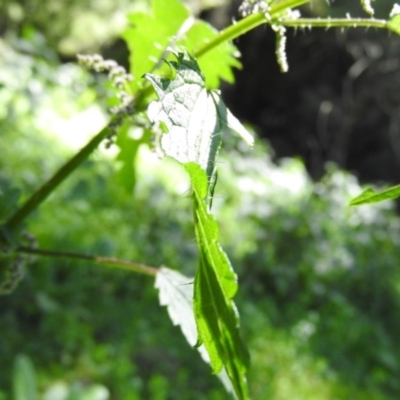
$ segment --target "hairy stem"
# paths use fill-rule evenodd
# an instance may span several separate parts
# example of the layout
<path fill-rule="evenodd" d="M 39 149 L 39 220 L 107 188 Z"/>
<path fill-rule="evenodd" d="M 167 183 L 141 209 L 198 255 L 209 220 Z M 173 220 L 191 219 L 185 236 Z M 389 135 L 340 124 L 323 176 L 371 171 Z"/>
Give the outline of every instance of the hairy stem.
<path fill-rule="evenodd" d="M 111 133 L 108 126 L 102 130 L 74 156 L 69 160 L 46 182 L 35 192 L 29 197 L 26 201 L 9 219 L 2 228 L 11 237 L 27 216 L 31 214 L 69 175 L 94 151 L 104 138 Z"/>
<path fill-rule="evenodd" d="M 308 18 L 300 18 L 298 19 L 283 19 L 281 22 L 282 25 L 286 27 L 313 28 L 331 28 L 335 27 L 348 28 L 364 27 L 379 28 L 387 28 L 387 20 L 382 20 L 370 18 L 338 18 L 330 19 Z"/>
<path fill-rule="evenodd" d="M 270 18 L 261 13 L 256 13 L 248 16 L 223 30 L 211 40 L 203 45 L 194 52 L 194 57 L 198 58 L 205 54 L 224 42 L 233 40 L 258 26 L 269 22 L 280 13 L 286 9 L 298 7 L 309 2 L 309 0 L 285 0 L 283 1 L 271 6 L 269 13 Z"/>
<path fill-rule="evenodd" d="M 113 268 L 128 270 L 134 272 L 148 275 L 152 276 L 156 276 L 159 270 L 158 268 L 153 267 L 139 263 L 133 262 L 112 257 L 98 256 L 94 256 L 71 252 L 65 252 L 48 250 L 32 248 L 23 246 L 16 247 L 16 252 L 41 256 L 57 257 L 62 258 L 69 258 L 89 261 L 104 265 Z"/>

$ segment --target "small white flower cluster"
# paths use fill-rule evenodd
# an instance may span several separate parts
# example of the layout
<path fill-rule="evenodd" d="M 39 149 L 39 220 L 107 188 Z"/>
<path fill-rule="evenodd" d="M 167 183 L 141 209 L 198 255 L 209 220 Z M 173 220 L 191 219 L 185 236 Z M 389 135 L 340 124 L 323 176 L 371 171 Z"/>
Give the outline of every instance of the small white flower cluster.
<path fill-rule="evenodd" d="M 113 138 L 117 133 L 117 129 L 123 122 L 125 117 L 132 115 L 134 111 L 133 104 L 133 96 L 127 92 L 127 83 L 133 80 L 133 76 L 126 72 L 125 68 L 113 60 L 104 60 L 102 56 L 98 54 L 90 55 L 86 55 L 78 54 L 77 57 L 79 63 L 89 69 L 91 69 L 97 72 L 108 72 L 108 77 L 117 90 L 116 95 L 120 103 L 120 104 L 109 109 L 110 113 L 114 115 L 114 120 L 108 125 L 112 132 L 107 139 L 106 148 L 111 147 Z"/>
<path fill-rule="evenodd" d="M 289 19 L 299 19 L 301 16 L 301 14 L 299 10 L 297 10 L 287 9 L 286 14 L 286 18 Z"/>
<path fill-rule="evenodd" d="M 289 68 L 287 59 L 286 50 L 286 29 L 284 26 L 280 25 L 272 25 L 272 27 L 276 34 L 276 52 L 277 60 L 281 70 L 281 72 L 287 72 Z"/>
<path fill-rule="evenodd" d="M 102 56 L 98 54 L 90 55 L 84 55 L 78 54 L 77 57 L 80 64 L 97 72 L 108 72 L 108 77 L 118 91 L 117 96 L 121 103 L 122 104 L 109 110 L 113 114 L 117 114 L 121 112 L 127 112 L 132 105 L 133 99 L 131 95 L 126 90 L 126 83 L 133 80 L 132 74 L 127 73 L 124 67 L 119 65 L 115 60 L 104 60 Z"/>
<path fill-rule="evenodd" d="M 239 7 L 238 12 L 241 17 L 245 17 L 249 15 L 257 13 L 268 14 L 269 10 L 269 6 L 267 2 L 264 0 L 244 0 L 240 6 Z"/>

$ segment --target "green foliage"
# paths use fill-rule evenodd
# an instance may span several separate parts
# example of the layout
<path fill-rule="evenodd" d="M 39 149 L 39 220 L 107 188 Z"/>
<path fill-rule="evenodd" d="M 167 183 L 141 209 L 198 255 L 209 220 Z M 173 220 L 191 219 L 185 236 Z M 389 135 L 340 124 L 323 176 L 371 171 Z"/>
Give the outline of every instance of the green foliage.
<path fill-rule="evenodd" d="M 103 271 L 100 267 L 76 261 L 37 258 L 30 267 L 23 283 L 11 297 L 1 299 L 1 338 L 9 344 L 2 354 L 2 368 L 7 371 L 7 362 L 12 362 L 15 351 L 22 349 L 32 356 L 40 372 L 41 387 L 49 391 L 59 378 L 69 387 L 80 382 L 99 383 L 107 386 L 115 399 L 149 398 L 149 390 L 156 390 L 153 376 L 164 376 L 168 382 L 168 393 L 175 398 L 202 399 L 212 398 L 211 392 L 218 392 L 220 400 L 226 396 L 218 381 L 209 374 L 209 370 L 181 338 L 180 332 L 172 328 L 164 309 L 157 309 L 157 294 L 152 287 L 151 279 L 127 275 L 124 271 Z M 140 164 L 147 167 L 140 169 L 135 200 L 114 179 L 115 169 L 110 159 L 100 153 L 84 166 L 58 193 L 44 204 L 39 214 L 30 219 L 28 230 L 35 233 L 41 248 L 57 248 L 94 254 L 115 255 L 130 260 L 143 260 L 154 265 L 183 266 L 183 271 L 189 275 L 193 273 L 196 254 L 192 244 L 191 227 L 185 222 L 190 216 L 189 206 L 184 212 L 186 202 L 174 188 L 162 187 L 156 168 L 171 176 L 180 177 L 166 165 L 155 167 L 145 162 L 151 155 L 140 159 Z M 0 388 L 8 388 L 6 372 L 0 376 Z M 62 157 L 60 153 L 55 152 L 51 155 L 56 159 Z M 176 212 L 176 203 L 182 203 L 181 211 Z M 31 158 L 39 158 L 41 153 L 34 153 Z M 193 364 L 194 369 L 186 368 Z"/>
<path fill-rule="evenodd" d="M 163 56 L 166 49 L 171 43 L 172 37 L 176 35 L 184 22 L 186 21 L 190 14 L 189 10 L 182 4 L 176 1 L 168 1 L 156 0 L 151 3 L 152 7 L 151 14 L 141 13 L 135 13 L 129 16 L 129 20 L 131 27 L 126 30 L 123 36 L 127 43 L 130 50 L 130 58 L 131 72 L 134 78 L 132 85 L 133 93 L 139 89 L 142 76 L 152 70 L 156 64 L 161 62 Z"/>
<path fill-rule="evenodd" d="M 221 79 L 229 83 L 234 83 L 233 68 L 241 68 L 241 64 L 237 57 L 239 54 L 235 46 L 229 42 L 223 42 L 220 46 L 216 47 L 198 60 L 200 68 L 206 78 L 206 88 L 213 89 L 219 88 Z M 191 53 L 216 37 L 218 32 L 212 26 L 201 20 L 196 20 L 191 28 L 179 43 L 181 45 Z"/>
<path fill-rule="evenodd" d="M 386 203 L 358 208 L 345 208 L 348 201 L 360 188 L 354 178 L 334 169 L 314 191 L 300 160 L 289 160 L 277 167 L 270 160 L 270 152 L 257 141 L 254 150 L 236 149 L 234 137 L 229 136 L 220 155 L 219 176 L 213 207 L 220 225 L 220 240 L 238 270 L 241 287 L 237 296 L 245 336 L 253 359 L 249 377 L 250 392 L 255 400 L 295 397 L 297 393 L 323 400 L 332 392 L 339 398 L 380 398 L 367 393 L 381 392 L 381 398 L 396 399 L 397 366 L 385 367 L 390 352 L 397 360 L 398 306 L 388 294 L 398 285 L 397 272 L 399 221 Z M 171 327 L 164 309 L 157 310 L 157 296 L 148 278 L 128 275 L 124 272 L 106 271 L 82 262 L 37 258 L 14 296 L 2 299 L 1 339 L 9 343 L 1 361 L 1 388 L 7 390 L 7 371 L 15 353 L 23 349 L 35 360 L 41 387 L 48 390 L 60 380 L 68 386 L 80 381 L 101 383 L 109 389 L 113 399 L 132 399 L 149 398 L 151 393 L 167 384 L 170 397 L 186 399 L 226 399 L 226 395 L 208 375 L 208 370 L 180 336 L 178 330 Z M 158 161 L 143 149 L 139 153 L 135 199 L 128 195 L 114 180 L 115 167 L 103 150 L 95 155 L 51 197 L 29 221 L 28 229 L 37 237 L 40 247 L 69 249 L 89 253 L 115 255 L 132 260 L 143 260 L 154 265 L 180 266 L 180 272 L 193 277 L 196 257 L 192 233 L 190 200 L 183 198 L 188 185 L 181 167 L 167 160 Z M 12 174 L 16 180 L 25 175 L 41 156 L 40 148 L 23 154 L 25 162 Z M 65 149 L 55 146 L 48 161 L 50 165 L 63 158 Z M 16 159 L 18 150 L 7 146 L 7 159 Z M 33 148 L 38 136 L 26 138 L 26 149 Z M 349 325 L 356 334 L 349 338 Z"/>
<path fill-rule="evenodd" d="M 371 188 L 367 189 L 358 196 L 351 200 L 349 204 L 352 206 L 375 203 L 387 200 L 392 200 L 400 197 L 400 184 L 389 188 L 382 191 L 378 192 Z"/>
<path fill-rule="evenodd" d="M 311 356 L 305 348 L 303 341 L 294 334 L 283 329 L 277 329 L 270 326 L 264 316 L 264 323 L 260 328 L 259 334 L 250 345 L 252 352 L 252 368 L 250 372 L 249 380 L 254 383 L 251 387 L 254 399 L 264 399 L 285 400 L 289 398 L 295 398 L 301 400 L 330 400 L 341 399 L 374 400 L 383 400 L 385 397 L 373 388 L 365 389 L 359 386 L 352 386 L 340 380 L 335 372 L 329 369 L 326 359 L 317 355 Z M 302 326 L 307 329 L 307 324 Z M 260 320 L 263 316 L 258 316 Z M 268 381 L 268 386 L 264 383 Z"/>
<path fill-rule="evenodd" d="M 231 253 L 242 279 L 244 312 L 248 336 L 270 335 L 277 351 L 276 364 L 289 371 L 284 379 L 298 381 L 299 390 L 287 393 L 277 384 L 265 393 L 254 380 L 250 385 L 258 398 L 288 398 L 300 394 L 309 399 L 314 382 L 304 383 L 303 378 L 315 374 L 320 391 L 315 398 L 353 398 L 357 384 L 371 391 L 358 390 L 357 396 L 374 399 L 398 394 L 399 352 L 396 346 L 400 312 L 397 271 L 399 220 L 384 208 L 364 213 L 344 211 L 344 200 L 336 181 L 348 182 L 336 171 L 313 189 L 298 160 L 274 170 L 262 149 L 244 157 L 233 135 L 225 135 L 227 143 L 235 143 L 225 160 L 225 176 L 216 186 L 216 158 L 220 148 L 222 134 L 234 130 L 251 145 L 254 139 L 224 105 L 217 90 L 221 79 L 233 82 L 232 67 L 239 67 L 234 46 L 230 41 L 261 24 L 269 23 L 278 35 L 278 62 L 286 67 L 285 27 L 342 27 L 363 26 L 389 29 L 398 33 L 398 20 L 394 12 L 389 21 L 373 19 L 303 19 L 291 11 L 308 0 L 285 0 L 262 7 L 260 2 L 244 2 L 242 20 L 219 33 L 203 22 L 196 20 L 180 2 L 154 0 L 148 13 L 133 13 L 124 36 L 131 53 L 131 94 L 117 87 L 130 101 L 137 100 L 131 120 L 138 130 L 133 132 L 120 109 L 107 126 L 51 177 L 47 178 L 68 152 L 60 148 L 56 140 L 37 133 L 51 128 L 40 126 L 35 95 L 28 102 L 21 92 L 23 79 L 13 79 L 14 70 L 6 55 L 5 70 L 11 76 L 2 82 L 3 107 L 0 112 L 5 144 L 9 145 L 1 160 L 0 203 L 7 205 L 1 211 L 1 265 L 15 264 L 25 248 L 9 239 L 17 234 L 27 218 L 74 171 L 74 176 L 26 223 L 44 248 L 98 253 L 181 269 L 182 274 L 165 267 L 154 269 L 161 304 L 166 306 L 173 323 L 180 327 L 189 343 L 196 346 L 224 383 L 241 400 L 249 397 L 247 386 L 248 352 L 239 332 L 239 319 L 233 299 L 238 290 L 238 279 L 221 244 Z M 113 398 L 128 400 L 140 398 L 220 399 L 226 396 L 205 377 L 200 365 L 188 371 L 180 367 L 192 357 L 173 353 L 182 348 L 183 339 L 169 333 L 169 321 L 154 307 L 156 294 L 144 288 L 149 277 L 138 277 L 132 282 L 116 272 L 102 272 L 76 259 L 87 260 L 91 257 L 75 253 L 66 261 L 34 261 L 20 293 L 2 302 L 2 334 L 8 346 L 1 361 L 7 367 L 15 358 L 16 350 L 36 354 L 45 376 L 40 385 L 49 389 L 61 371 L 68 370 L 67 393 L 72 398 L 95 396 L 98 380 L 110 388 Z M 165 162 L 157 173 L 139 154 L 150 140 L 187 169 L 192 189 L 192 205 L 177 206 L 187 181 Z M 35 397 L 34 370 L 28 358 L 16 358 L 14 393 L 17 398 Z M 51 101 L 67 115 L 62 103 L 72 103 L 74 112 L 94 102 L 93 91 L 83 90 L 83 99 L 67 84 L 65 93 L 54 80 Z M 120 171 L 101 153 L 89 158 L 95 146 L 119 129 L 117 162 L 122 163 Z M 356 201 L 371 202 L 396 196 L 392 189 L 382 193 L 369 192 Z M 252 351 L 262 372 L 266 346 L 255 339 Z M 45 180 L 45 184 L 13 213 L 18 196 L 15 186 L 22 186 L 23 199 Z M 210 210 L 214 189 L 226 196 L 223 204 L 214 199 L 214 206 L 222 222 L 220 228 Z M 251 310 L 253 303 L 268 312 L 268 330 L 256 325 L 262 318 Z M 273 174 L 285 177 L 295 170 L 300 183 L 292 179 L 281 192 Z M 53 52 L 36 65 L 54 65 L 46 71 L 51 77 L 57 68 Z M 300 357 L 301 379 L 287 365 L 295 365 L 297 357 L 288 357 L 287 348 Z M 41 52 L 40 36 L 28 29 L 25 33 Z M 30 145 L 26 150 L 12 139 L 15 131 Z M 33 77 L 36 72 L 32 57 L 21 57 L 33 64 L 26 69 Z M 279 382 L 281 374 L 268 371 L 270 382 Z M 193 249 L 191 218 L 194 226 L 198 249 Z M 196 276 L 192 286 L 183 278 L 184 274 Z M 78 381 L 87 379 L 94 384 L 85 389 Z M 159 98 L 151 103 L 150 83 Z M 294 340 L 288 344 L 282 330 L 288 331 Z M 371 3 L 363 1 L 364 10 L 372 14 Z M 134 200 L 128 193 L 132 185 L 137 185 Z M 45 344 L 36 345 L 36 337 L 46 337 Z M 162 61 L 174 53 L 178 61 Z M 23 65 L 20 57 L 11 51 L 10 55 Z M 25 332 L 29 332 L 34 340 L 26 342 Z M 47 256 L 56 254 L 40 250 L 36 253 Z M 334 379 L 323 379 L 324 374 L 334 374 Z M 18 116 L 10 123 L 7 115 Z M 372 295 L 375 307 L 368 307 Z M 13 244 L 13 253 L 4 252 Z M 381 251 L 387 255 L 381 264 Z M 196 255 L 199 263 L 194 274 Z M 89 77 L 77 74 L 82 81 Z"/>
<path fill-rule="evenodd" d="M 204 346 L 198 343 L 196 323 L 194 318 L 193 305 L 193 279 L 188 278 L 176 271 L 165 268 L 161 268 L 156 277 L 155 287 L 159 290 L 159 295 L 160 305 L 167 306 L 169 316 L 174 325 L 179 325 L 183 334 L 188 342 L 192 347 L 196 346 L 204 361 L 210 363 L 210 358 Z M 233 393 L 234 391 L 231 383 L 224 370 L 217 374 L 229 393 Z"/>
<path fill-rule="evenodd" d="M 214 372 L 219 373 L 224 365 L 238 397 L 243 400 L 248 397 L 246 375 L 247 367 L 249 362 L 247 349 L 240 338 L 238 328 L 239 322 L 235 306 L 232 300 L 237 290 L 237 278 L 226 255 L 220 247 L 219 240 L 218 226 L 213 218 L 207 211 L 207 177 L 198 165 L 189 163 L 186 168 L 190 175 L 193 187 L 195 225 L 197 241 L 199 248 L 200 258 L 195 280 L 194 301 L 194 309 L 198 332 L 198 345 L 204 344 L 208 352 Z"/>
<path fill-rule="evenodd" d="M 136 0 L 132 2 L 128 0 L 104 0 L 99 3 L 93 3 L 88 0 L 73 0 L 61 3 L 56 0 L 25 0 L 21 1 L 11 0 L 5 0 L 0 3 L 0 13 L 2 21 L 3 32 L 18 35 L 21 31 L 26 40 L 35 36 L 35 40 L 41 41 L 42 50 L 48 51 L 50 47 L 68 57 L 74 57 L 77 52 L 86 51 L 97 51 L 101 46 L 120 35 L 121 31 L 126 27 L 126 23 L 120 15 L 145 7 L 147 0 Z M 89 30 L 91 34 L 87 35 Z"/>
<path fill-rule="evenodd" d="M 167 307 L 170 318 L 174 325 L 179 325 L 185 337 L 190 345 L 194 347 L 197 341 L 197 334 L 193 312 L 193 307 L 192 303 L 193 295 L 193 278 L 188 278 L 176 271 L 163 267 L 156 276 L 155 285 L 159 292 L 160 305 Z"/>
<path fill-rule="evenodd" d="M 129 16 L 130 27 L 124 32 L 123 36 L 130 50 L 130 58 L 131 72 L 135 79 L 132 84 L 132 89 L 134 93 L 142 86 L 141 79 L 143 75 L 163 66 L 163 60 L 172 49 L 183 46 L 190 52 L 214 38 L 217 34 L 216 30 L 203 21 L 195 20 L 186 7 L 177 0 L 153 0 L 150 14 L 140 13 L 134 13 Z M 236 48 L 230 42 L 225 42 L 199 60 L 200 68 L 205 75 L 207 88 L 218 88 L 220 78 L 233 83 L 232 67 L 240 67 L 240 62 L 235 58 Z"/>
<path fill-rule="evenodd" d="M 161 150 L 183 164 L 194 162 L 201 166 L 206 172 L 210 180 L 214 172 L 216 158 L 221 142 L 222 125 L 217 113 L 213 98 L 204 88 L 204 79 L 195 60 L 186 54 L 177 54 L 178 62 L 170 62 L 175 75 L 173 79 L 164 79 L 154 75 L 148 74 L 144 76 L 151 82 L 160 100 L 151 103 L 148 109 L 148 116 L 151 122 L 159 125 L 161 129 L 166 129 L 166 133 L 161 135 Z"/>
<path fill-rule="evenodd" d="M 365 397 L 359 392 L 364 388 L 370 388 L 371 398 L 383 398 L 377 387 L 385 388 L 383 393 L 397 393 L 395 375 L 400 366 L 394 359 L 399 358 L 395 343 L 399 325 L 395 322 L 399 316 L 398 281 L 399 277 L 397 268 L 399 220 L 389 204 L 351 208 L 346 207 L 350 198 L 360 189 L 354 178 L 334 169 L 313 189 L 305 178 L 303 166 L 293 161 L 278 169 L 253 155 L 252 164 L 236 153 L 234 158 L 238 166 L 219 170 L 225 179 L 221 181 L 216 193 L 217 198 L 231 192 L 224 184 L 240 185 L 241 197 L 224 197 L 223 209 L 218 210 L 217 200 L 215 204 L 225 239 L 233 246 L 226 248 L 238 268 L 243 296 L 238 299 L 238 304 L 244 304 L 247 297 L 253 300 L 249 311 L 242 310 L 242 326 L 254 328 L 254 337 L 265 329 L 265 324 L 281 328 L 295 340 L 298 335 L 298 344 L 304 353 L 328 363 L 320 370 L 322 382 L 327 374 L 333 374 L 332 389 L 339 390 L 340 382 L 348 389 L 339 398 Z M 273 351 L 266 346 L 264 354 L 252 351 L 252 361 L 249 379 L 251 388 L 252 372 L 261 374 L 275 385 L 283 371 L 289 371 L 286 364 L 260 372 L 261 360 L 271 356 Z M 278 347 L 276 357 L 282 361 L 288 356 Z M 226 237 L 228 232 L 243 232 L 238 238 Z M 297 367 L 306 374 L 305 367 Z M 310 386 L 306 385 L 302 390 L 307 391 Z M 228 220 L 234 211 L 235 218 Z M 264 323 L 260 322 L 260 316 L 264 318 Z"/>
<path fill-rule="evenodd" d="M 14 364 L 13 379 L 13 400 L 38 400 L 38 389 L 36 383 L 36 373 L 32 361 L 25 355 L 18 355 L 15 360 Z M 43 395 L 43 399 L 48 400 L 90 400 L 107 399 L 109 394 L 107 389 L 100 385 L 84 385 L 79 383 L 75 383 L 70 386 L 63 382 L 59 382 L 49 387 Z"/>
<path fill-rule="evenodd" d="M 184 164 L 190 162 L 194 162 L 200 165 L 206 172 L 210 180 L 215 170 L 216 157 L 221 143 L 220 136 L 225 132 L 231 130 L 237 132 L 248 144 L 253 145 L 253 138 L 225 106 L 217 93 L 206 91 L 204 77 L 196 61 L 186 53 L 179 53 L 177 56 L 178 62 L 168 62 L 174 74 L 173 79 L 163 78 L 150 74 L 144 76 L 151 82 L 160 100 L 151 103 L 148 109 L 149 120 L 157 124 L 163 124 L 169 134 L 161 135 L 161 149 L 169 156 Z"/>

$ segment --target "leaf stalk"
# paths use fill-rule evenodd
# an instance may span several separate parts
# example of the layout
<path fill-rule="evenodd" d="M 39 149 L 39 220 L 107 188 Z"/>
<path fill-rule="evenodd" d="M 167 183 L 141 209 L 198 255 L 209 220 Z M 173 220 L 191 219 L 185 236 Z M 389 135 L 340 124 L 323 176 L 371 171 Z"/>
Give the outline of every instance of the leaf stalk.
<path fill-rule="evenodd" d="M 57 251 L 40 249 L 32 248 L 31 247 L 19 246 L 16 250 L 17 252 L 22 253 L 41 256 L 45 256 L 63 258 L 68 258 L 89 261 L 104 265 L 112 268 L 116 268 L 138 273 L 152 276 L 156 276 L 159 270 L 159 269 L 154 267 L 139 263 L 129 261 L 112 257 L 100 256 L 95 256 L 72 252 Z"/>

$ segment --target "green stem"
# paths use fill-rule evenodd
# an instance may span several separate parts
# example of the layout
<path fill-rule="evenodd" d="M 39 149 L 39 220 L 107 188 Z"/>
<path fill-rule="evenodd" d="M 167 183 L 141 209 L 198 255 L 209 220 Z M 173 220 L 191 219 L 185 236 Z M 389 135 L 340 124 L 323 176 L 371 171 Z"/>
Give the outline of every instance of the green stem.
<path fill-rule="evenodd" d="M 63 258 L 70 258 L 84 260 L 93 262 L 108 266 L 108 267 L 121 269 L 128 270 L 134 272 L 148 275 L 152 276 L 156 276 L 159 270 L 158 268 L 153 267 L 139 263 L 132 262 L 112 257 L 94 256 L 71 252 L 64 252 L 32 248 L 23 246 L 16 247 L 17 252 L 42 256 L 56 257 Z"/>
<path fill-rule="evenodd" d="M 298 19 L 284 19 L 280 22 L 284 27 L 315 28 L 319 27 L 324 28 L 338 27 L 347 28 L 365 27 L 378 28 L 387 28 L 387 20 L 382 20 L 370 18 L 338 18 L 330 19 L 308 18 L 300 18 Z"/>
<path fill-rule="evenodd" d="M 84 161 L 86 160 L 90 153 L 94 151 L 104 138 L 111 133 L 108 126 L 102 130 L 84 147 L 72 158 L 68 161 L 46 182 L 35 192 L 30 196 L 27 200 L 8 220 L 3 227 L 3 230 L 11 237 L 27 216 L 31 214 L 51 193 L 58 186 Z"/>
<path fill-rule="evenodd" d="M 309 0 L 285 0 L 272 6 L 269 11 L 270 18 L 261 13 L 258 13 L 250 15 L 223 30 L 211 40 L 203 45 L 194 52 L 194 57 L 198 58 L 205 54 L 224 42 L 231 41 L 258 26 L 269 22 L 280 13 L 286 9 L 293 8 L 303 5 L 309 2 Z"/>

